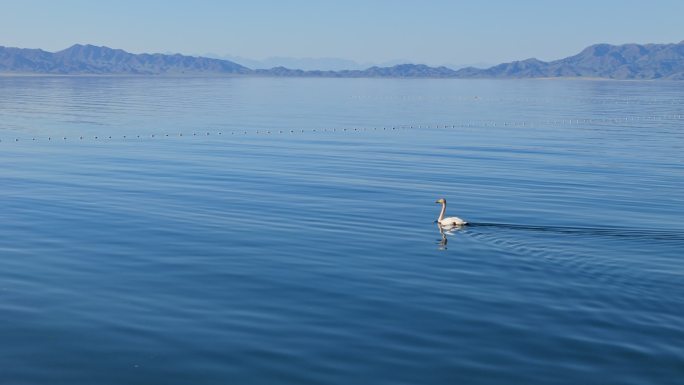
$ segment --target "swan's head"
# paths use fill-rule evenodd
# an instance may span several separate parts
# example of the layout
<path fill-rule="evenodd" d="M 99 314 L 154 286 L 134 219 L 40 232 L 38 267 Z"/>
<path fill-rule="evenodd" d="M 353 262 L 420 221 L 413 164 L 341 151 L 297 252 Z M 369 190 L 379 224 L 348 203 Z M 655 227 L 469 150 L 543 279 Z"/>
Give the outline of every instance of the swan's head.
<path fill-rule="evenodd" d="M 435 203 L 438 204 L 446 204 L 446 200 L 443 198 L 438 199 Z"/>

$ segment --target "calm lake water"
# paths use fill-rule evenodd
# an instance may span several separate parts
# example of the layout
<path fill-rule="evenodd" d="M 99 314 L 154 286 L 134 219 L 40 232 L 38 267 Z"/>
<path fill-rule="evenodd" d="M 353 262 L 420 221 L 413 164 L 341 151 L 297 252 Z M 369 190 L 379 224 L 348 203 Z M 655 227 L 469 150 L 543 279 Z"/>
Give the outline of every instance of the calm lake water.
<path fill-rule="evenodd" d="M 204 78 L 69 77 L 0 77 L 0 384 L 683 384 L 684 370 L 684 82 Z M 448 200 L 447 212 L 473 222 L 462 230 L 441 234 L 435 224 L 440 196 Z"/>

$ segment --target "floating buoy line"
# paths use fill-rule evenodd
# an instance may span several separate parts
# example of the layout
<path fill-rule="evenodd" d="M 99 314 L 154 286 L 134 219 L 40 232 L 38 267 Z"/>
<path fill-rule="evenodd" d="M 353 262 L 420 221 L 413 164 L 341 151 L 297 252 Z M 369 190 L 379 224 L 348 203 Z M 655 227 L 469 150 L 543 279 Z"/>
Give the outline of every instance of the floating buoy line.
<path fill-rule="evenodd" d="M 126 141 L 150 139 L 177 138 L 187 138 L 208 137 L 212 136 L 221 137 L 259 135 L 292 135 L 310 133 L 357 133 L 367 131 L 394 132 L 419 126 L 403 126 L 376 127 L 370 128 L 339 128 L 307 129 L 268 129 L 250 130 L 206 131 L 185 133 L 181 132 L 177 133 L 157 133 L 133 135 L 129 134 L 109 135 L 87 135 L 65 136 L 37 136 L 15 137 L 10 139 L 4 138 L 0 138 L 0 143 L 17 142 L 42 142 L 46 141 L 51 142 L 68 141 Z"/>
<path fill-rule="evenodd" d="M 641 116 L 629 116 L 618 118 L 575 118 L 540 120 L 522 120 L 518 121 L 508 120 L 499 121 L 495 120 L 470 120 L 447 124 L 418 124 L 377 127 L 347 128 L 272 129 L 228 130 L 214 130 L 187 132 L 134 134 L 100 135 L 44 136 L 30 136 L 0 137 L 0 143 L 35 142 L 95 141 L 99 142 L 110 141 L 126 141 L 174 138 L 221 137 L 241 136 L 288 135 L 306 134 L 337 133 L 341 134 L 371 132 L 394 132 L 412 129 L 438 129 L 508 127 L 514 128 L 521 127 L 542 129 L 549 127 L 576 126 L 609 126 L 620 125 L 625 127 L 641 123 L 648 124 L 655 122 L 676 122 L 684 120 L 684 114 L 673 114 L 675 115 Z"/>

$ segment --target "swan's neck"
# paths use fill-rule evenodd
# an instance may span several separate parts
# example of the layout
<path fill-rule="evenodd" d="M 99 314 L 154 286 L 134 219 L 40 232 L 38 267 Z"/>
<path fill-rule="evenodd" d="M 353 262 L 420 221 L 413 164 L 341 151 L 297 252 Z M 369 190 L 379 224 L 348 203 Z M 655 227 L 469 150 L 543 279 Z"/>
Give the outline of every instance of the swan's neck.
<path fill-rule="evenodd" d="M 442 206 L 441 211 L 438 218 L 438 222 L 441 222 L 444 217 L 446 209 L 446 203 L 442 203 Z"/>

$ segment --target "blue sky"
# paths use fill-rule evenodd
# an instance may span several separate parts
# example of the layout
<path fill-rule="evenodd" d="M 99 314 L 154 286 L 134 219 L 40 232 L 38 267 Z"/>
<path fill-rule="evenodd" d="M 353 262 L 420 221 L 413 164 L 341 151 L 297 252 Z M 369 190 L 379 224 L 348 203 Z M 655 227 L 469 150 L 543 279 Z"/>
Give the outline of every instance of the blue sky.
<path fill-rule="evenodd" d="M 584 0 L 566 1 L 437 1 L 367 0 L 325 1 L 270 1 L 264 0 L 242 1 L 191 1 L 121 0 L 99 1 L 70 0 L 52 1 L 24 0 L 18 1 L 0 0 L 0 45 L 59 50 L 76 43 L 87 43 L 125 49 L 131 52 L 176 52 L 195 55 L 207 53 L 227 54 L 259 59 L 271 56 L 307 57 L 338 57 L 364 62 L 378 62 L 399 59 L 430 64 L 457 63 L 493 63 L 535 57 L 544 60 L 556 59 L 576 53 L 586 46 L 598 42 L 615 43 L 679 42 L 684 39 L 684 0 L 642 1 Z"/>

